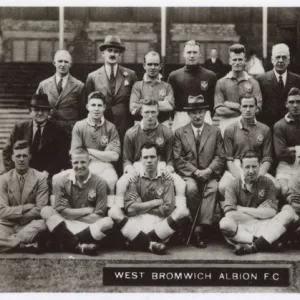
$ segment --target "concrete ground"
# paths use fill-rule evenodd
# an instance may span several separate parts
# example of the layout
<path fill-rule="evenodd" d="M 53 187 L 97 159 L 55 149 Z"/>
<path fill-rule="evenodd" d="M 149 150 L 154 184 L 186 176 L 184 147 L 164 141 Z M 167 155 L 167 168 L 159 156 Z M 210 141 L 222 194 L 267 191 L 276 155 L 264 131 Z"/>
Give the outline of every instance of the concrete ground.
<path fill-rule="evenodd" d="M 30 274 L 30 270 L 19 270 L 17 271 L 20 278 L 16 287 L 11 279 L 7 282 L 9 285 L 9 291 L 22 292 L 19 288 L 22 280 L 26 281 L 26 291 L 29 292 L 41 291 L 46 292 L 57 292 L 61 291 L 66 292 L 78 291 L 83 292 L 198 292 L 245 292 L 252 293 L 256 292 L 265 293 L 294 293 L 300 291 L 300 250 L 287 250 L 281 253 L 261 253 L 243 256 L 237 256 L 233 253 L 231 248 L 222 242 L 215 242 L 204 249 L 198 249 L 192 246 L 175 246 L 169 247 L 167 255 L 160 256 L 149 253 L 124 250 L 107 250 L 100 251 L 98 255 L 93 257 L 76 254 L 66 253 L 49 253 L 37 255 L 13 253 L 0 255 L 0 281 L 2 284 L 11 277 L 9 269 L 1 267 L 3 263 L 8 263 L 12 267 L 16 264 L 21 264 L 22 262 L 32 260 L 32 264 L 38 269 L 40 264 L 44 268 L 45 264 L 50 266 L 41 276 L 45 276 L 45 285 L 39 283 L 38 288 L 34 280 L 30 286 L 28 279 L 34 274 Z M 286 266 L 290 268 L 290 285 L 287 287 L 240 287 L 236 286 L 224 287 L 199 286 L 189 287 L 179 286 L 181 287 L 135 287 L 103 286 L 102 281 L 102 268 L 106 266 L 126 265 L 132 267 L 144 266 L 151 267 L 178 266 L 191 267 L 206 267 L 217 266 L 221 264 L 223 266 L 262 267 L 260 268 Z M 78 281 L 77 285 L 69 289 L 61 286 L 63 278 L 58 279 L 56 290 L 49 290 L 47 286 L 47 277 L 50 281 L 49 274 L 53 277 L 59 277 L 58 273 L 63 272 L 58 268 L 65 264 L 73 271 L 68 273 L 68 280 L 73 282 Z M 92 287 L 80 286 L 80 282 L 77 277 L 72 280 L 72 273 L 76 273 L 82 266 L 86 265 L 83 270 L 88 274 L 92 267 L 97 265 L 99 273 Z M 8 291 L 0 285 L 0 292 Z M 26 276 L 20 276 L 23 271 Z M 88 275 L 81 274 L 83 277 Z"/>

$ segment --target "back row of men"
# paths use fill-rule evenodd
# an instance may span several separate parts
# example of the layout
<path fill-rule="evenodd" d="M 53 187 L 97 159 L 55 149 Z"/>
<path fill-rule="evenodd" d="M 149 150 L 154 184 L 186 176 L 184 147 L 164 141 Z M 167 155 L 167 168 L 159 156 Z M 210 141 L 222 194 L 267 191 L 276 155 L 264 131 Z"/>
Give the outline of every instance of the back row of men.
<path fill-rule="evenodd" d="M 193 243 L 199 247 L 206 247 L 217 199 L 218 186 L 225 199 L 222 203 L 226 217 L 221 220 L 221 228 L 227 239 L 236 243 L 235 253 L 242 254 L 267 248 L 283 234 L 288 224 L 293 223 L 293 230 L 298 228 L 298 217 L 291 206 L 285 205 L 278 215 L 275 191 L 282 200 L 286 200 L 288 180 L 293 177 L 299 165 L 300 76 L 285 71 L 289 62 L 289 51 L 286 45 L 280 44 L 273 47 L 272 58 L 274 69 L 258 78 L 263 92 L 262 98 L 258 82 L 244 72 L 245 50 L 242 45 L 234 45 L 229 48 L 231 72 L 216 83 L 216 76 L 199 65 L 200 47 L 195 41 L 186 42 L 184 53 L 187 66 L 170 74 L 169 84 L 162 81 L 159 73 L 161 65 L 159 56 L 155 51 L 146 54 L 144 67 L 146 71 L 143 81 L 137 82 L 135 72 L 117 65 L 117 59 L 125 49 L 119 38 L 108 36 L 100 47 L 105 60 L 105 66 L 88 75 L 86 87 L 70 75 L 71 57 L 65 50 L 57 52 L 54 63 L 57 69 L 55 76 L 42 82 L 31 101 L 31 113 L 33 121 L 16 124 L 3 153 L 6 169 L 16 168 L 1 177 L 0 204 L 1 220 L 9 220 L 15 232 L 24 232 L 24 224 L 35 222 L 42 206 L 46 205 L 48 200 L 34 207 L 36 214 L 30 219 L 22 217 L 34 208 L 24 208 L 29 198 L 26 183 L 35 190 L 40 186 L 27 182 L 28 166 L 20 173 L 17 169 L 18 155 L 21 160 L 18 165 L 24 168 L 26 155 L 31 167 L 44 172 L 43 179 L 47 177 L 50 190 L 55 196 L 55 209 L 47 207 L 41 211 L 50 231 L 77 238 L 77 243 L 69 242 L 69 246 L 84 252 L 93 247 L 95 240 L 101 240 L 105 235 L 105 230 L 117 227 L 131 241 L 139 239 L 156 254 L 166 251 L 163 242 L 184 224 L 182 220 L 190 216 L 194 219 L 201 198 L 201 208 L 193 235 Z M 266 121 L 269 125 L 278 121 L 274 128 L 274 146 L 279 164 L 277 170 L 277 181 L 267 173 L 272 163 L 272 133 L 268 126 L 256 121 L 256 115 L 268 115 Z M 113 164 L 119 160 L 122 151 L 124 172 L 119 180 Z M 83 111 L 85 90 L 89 94 L 87 103 L 88 117 L 74 124 Z M 174 138 L 169 126 L 170 111 L 175 108 L 173 130 L 177 129 Z M 73 170 L 60 171 L 68 168 L 67 151 L 71 148 Z M 18 195 L 11 195 L 11 182 L 19 186 Z M 132 123 L 130 112 L 141 122 L 128 130 Z M 19 146 L 17 140 L 26 140 L 32 150 L 30 156 L 28 146 Z M 103 177 L 109 187 L 100 189 L 96 181 L 103 182 Z M 288 200 L 290 204 L 300 195 L 296 191 Z M 219 182 L 226 163 L 228 170 Z M 60 224 L 66 224 L 63 229 L 53 230 Z M 110 219 L 106 217 L 106 207 L 111 207 L 108 214 Z M 280 107 L 289 109 L 286 115 Z M 216 112 L 211 120 L 213 107 Z M 224 142 L 221 134 L 225 129 Z M 71 147 L 69 143 L 72 131 Z M 260 232 L 263 227 L 267 232 Z"/>

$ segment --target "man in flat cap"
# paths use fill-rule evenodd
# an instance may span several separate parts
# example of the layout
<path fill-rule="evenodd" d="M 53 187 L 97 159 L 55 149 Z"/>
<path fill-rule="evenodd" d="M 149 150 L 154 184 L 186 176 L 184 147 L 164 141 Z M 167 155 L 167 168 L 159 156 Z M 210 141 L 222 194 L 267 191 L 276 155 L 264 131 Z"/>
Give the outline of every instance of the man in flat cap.
<path fill-rule="evenodd" d="M 287 68 L 290 62 L 290 54 L 289 47 L 285 44 L 275 44 L 272 49 L 272 62 L 274 69 L 258 76 L 257 79 L 259 83 L 263 98 L 262 114 L 261 114 L 259 119 L 266 124 L 272 129 L 275 123 L 286 116 L 287 110 L 285 105 L 288 93 L 292 87 L 300 89 L 300 76 L 288 71 Z"/>
<path fill-rule="evenodd" d="M 202 94 L 209 106 L 206 117 L 206 122 L 211 123 L 211 118 L 208 111 L 213 112 L 215 87 L 217 79 L 216 75 L 212 72 L 200 66 L 200 59 L 201 55 L 200 50 L 200 44 L 194 40 L 191 40 L 185 43 L 183 56 L 185 60 L 185 66 L 182 68 L 174 71 L 169 75 L 168 82 L 173 88 L 175 100 L 175 114 L 172 127 L 173 131 L 184 125 L 188 124 L 190 120 L 187 114 L 183 109 L 183 108 L 187 103 L 189 95 L 196 96 Z"/>
<path fill-rule="evenodd" d="M 52 121 L 48 120 L 51 108 L 46 94 L 34 94 L 30 103 L 30 114 L 33 120 L 29 120 L 15 124 L 15 125 L 3 150 L 3 159 L 6 172 L 7 171 L 11 170 L 14 166 L 11 156 L 13 152 L 13 146 L 16 141 L 21 140 L 26 140 L 30 146 L 31 152 L 30 167 L 44 173 L 48 178 L 48 184 L 50 184 L 53 175 L 65 168 L 68 161 L 68 146 L 66 140 L 66 134 L 62 128 Z"/>
<path fill-rule="evenodd" d="M 137 81 L 137 77 L 134 71 L 118 65 L 118 61 L 125 48 L 122 44 L 120 38 L 117 36 L 106 36 L 103 44 L 99 47 L 104 59 L 104 65 L 97 70 L 89 74 L 86 83 L 87 95 L 94 91 L 99 91 L 106 97 L 107 107 L 105 114 L 105 118 L 116 126 L 122 144 L 126 130 L 130 128 L 133 124 L 133 119 L 129 110 L 129 102 L 132 86 Z"/>
<path fill-rule="evenodd" d="M 257 108 L 256 115 L 261 111 L 262 101 L 261 93 L 258 82 L 249 75 L 244 70 L 246 62 L 245 47 L 240 44 L 234 44 L 229 47 L 229 63 L 231 66 L 231 71 L 224 77 L 218 80 L 215 91 L 214 104 L 215 114 L 213 120 L 214 125 L 219 125 L 223 136 L 226 127 L 231 124 L 237 121 L 241 115 L 239 99 L 246 94 L 252 94 L 257 100 Z"/>
<path fill-rule="evenodd" d="M 68 136 L 70 143 L 72 129 L 75 123 L 76 122 L 86 117 L 85 98 L 85 94 L 84 83 L 73 77 L 70 73 L 70 69 L 72 65 L 72 58 L 69 52 L 65 50 L 60 50 L 56 52 L 53 62 L 57 72 L 52 76 L 44 80 L 40 83 L 36 92 L 38 94 L 46 94 L 48 97 L 49 103 L 51 107 L 50 118 L 64 128 Z"/>
<path fill-rule="evenodd" d="M 187 189 L 187 205 L 190 210 L 191 216 L 195 218 L 199 202 L 202 201 L 200 213 L 197 220 L 195 230 L 193 234 L 193 242 L 196 247 L 202 248 L 206 247 L 209 237 L 210 227 L 212 223 L 215 208 L 218 185 L 217 179 L 221 176 L 225 163 L 225 157 L 221 133 L 219 128 L 210 125 L 204 122 L 204 117 L 209 106 L 204 99 L 202 95 L 196 97 L 190 96 L 187 103 L 184 108 L 188 113 L 191 120 L 189 124 L 178 129 L 175 133 L 174 144 L 173 148 L 174 154 L 175 169 L 178 173 L 186 181 Z"/>
<path fill-rule="evenodd" d="M 159 114 L 158 118 L 159 122 L 169 127 L 172 121 L 171 115 L 175 105 L 174 100 L 173 90 L 170 84 L 162 80 L 162 76 L 160 72 L 162 64 L 160 54 L 154 51 L 151 51 L 146 54 L 144 58 L 144 62 L 143 66 L 145 70 L 145 73 L 142 81 L 137 81 L 134 85 L 132 89 L 130 100 L 130 111 L 137 121 L 140 121 L 142 118 L 141 114 L 142 100 L 148 98 L 152 98 L 158 101 L 159 109 Z"/>

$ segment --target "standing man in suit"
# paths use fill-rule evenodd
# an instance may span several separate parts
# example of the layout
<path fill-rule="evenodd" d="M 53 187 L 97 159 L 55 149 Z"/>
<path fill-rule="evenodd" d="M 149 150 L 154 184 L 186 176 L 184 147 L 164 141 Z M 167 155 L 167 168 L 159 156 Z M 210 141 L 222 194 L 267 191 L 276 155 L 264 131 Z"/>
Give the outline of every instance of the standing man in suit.
<path fill-rule="evenodd" d="M 263 100 L 262 113 L 260 117 L 261 122 L 266 123 L 272 130 L 275 123 L 285 116 L 287 111 L 285 104 L 289 90 L 293 87 L 300 88 L 300 76 L 286 70 L 290 62 L 290 56 L 289 47 L 284 44 L 275 44 L 272 49 L 272 63 L 274 67 L 271 71 L 265 73 L 258 76 L 257 79 L 259 83 L 262 94 Z"/>
<path fill-rule="evenodd" d="M 0 252 L 4 252 L 22 246 L 23 250 L 28 250 L 28 246 L 38 251 L 39 246 L 38 241 L 39 233 L 46 231 L 46 226 L 40 215 L 41 208 L 48 204 L 48 189 L 45 175 L 29 167 L 30 155 L 30 149 L 26 140 L 21 140 L 14 143 L 11 157 L 15 167 L 11 170 L 0 177 Z"/>
<path fill-rule="evenodd" d="M 213 218 L 216 202 L 216 198 L 218 190 L 218 184 L 217 179 L 221 176 L 225 163 L 225 157 L 221 133 L 219 128 L 210 125 L 204 122 L 204 118 L 206 111 L 209 107 L 202 96 L 194 97 L 190 95 L 188 102 L 184 108 L 190 117 L 191 121 L 189 124 L 180 128 L 175 132 L 174 147 L 173 146 L 174 154 L 175 170 L 181 175 L 186 182 L 187 186 L 187 204 L 193 218 L 195 218 L 196 212 L 200 201 L 202 200 L 201 210 L 198 218 L 193 236 L 193 241 L 195 246 L 201 248 L 206 247 Z M 203 199 L 201 199 L 201 192 L 206 186 Z"/>
<path fill-rule="evenodd" d="M 217 57 L 218 55 L 217 49 L 216 48 L 212 48 L 210 54 L 210 58 L 205 61 L 204 66 L 207 69 L 213 71 L 216 75 L 218 80 L 219 79 L 223 76 L 222 75 L 224 67 L 223 62 Z"/>
<path fill-rule="evenodd" d="M 72 65 L 72 58 L 69 52 L 65 50 L 60 50 L 56 52 L 53 62 L 56 69 L 55 75 L 44 80 L 40 83 L 36 92 L 38 94 L 47 94 L 51 109 L 50 118 L 66 130 L 70 143 L 72 129 L 76 121 L 80 120 L 86 117 L 85 98 L 85 94 L 84 83 L 78 80 L 70 74 L 70 69 Z"/>
<path fill-rule="evenodd" d="M 105 61 L 104 66 L 89 74 L 86 83 L 87 95 L 94 91 L 99 91 L 106 97 L 106 101 L 108 105 L 105 115 L 106 119 L 114 124 L 118 130 L 121 142 L 123 145 L 123 140 L 126 132 L 133 124 L 133 119 L 129 110 L 129 102 L 132 86 L 137 81 L 137 77 L 134 71 L 118 65 L 118 61 L 125 48 L 121 43 L 119 36 L 106 36 L 103 44 L 99 47 Z"/>
<path fill-rule="evenodd" d="M 217 79 L 214 73 L 200 66 L 200 59 L 201 55 L 200 50 L 200 44 L 194 40 L 191 40 L 185 43 L 183 56 L 185 60 L 185 66 L 182 68 L 174 71 L 169 75 L 168 82 L 173 88 L 175 100 L 175 114 L 173 124 L 173 131 L 182 126 L 189 124 L 190 120 L 187 114 L 183 109 L 183 108 L 187 103 L 189 95 L 196 96 L 201 94 L 205 98 L 208 103 L 210 112 L 212 115 L 214 104 L 214 92 Z M 211 123 L 211 117 L 207 111 L 206 122 Z"/>
<path fill-rule="evenodd" d="M 51 186 L 51 180 L 53 175 L 65 168 L 68 161 L 68 147 L 65 136 L 66 135 L 63 129 L 52 121 L 48 120 L 50 113 L 51 107 L 49 103 L 47 95 L 43 94 L 39 95 L 34 93 L 30 105 L 30 113 L 33 120 L 30 120 L 15 124 L 15 125 L 3 150 L 3 160 L 6 171 L 8 171 L 15 166 L 11 157 L 14 143 L 19 140 L 26 140 L 31 147 L 31 152 L 30 167 L 31 167 L 43 173 L 48 179 L 49 186 Z"/>

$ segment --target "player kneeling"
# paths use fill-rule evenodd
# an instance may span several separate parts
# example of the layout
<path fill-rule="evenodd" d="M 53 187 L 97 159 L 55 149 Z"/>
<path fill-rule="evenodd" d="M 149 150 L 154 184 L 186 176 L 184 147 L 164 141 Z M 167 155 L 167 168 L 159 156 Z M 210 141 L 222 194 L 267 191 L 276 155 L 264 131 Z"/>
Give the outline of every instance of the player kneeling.
<path fill-rule="evenodd" d="M 175 204 L 174 184 L 172 180 L 166 180 L 159 172 L 157 166 L 159 161 L 157 144 L 151 143 L 145 143 L 141 148 L 141 159 L 144 169 L 144 174 L 138 178 L 135 182 L 131 182 L 126 192 L 124 199 L 124 206 L 125 214 L 118 205 L 113 207 L 109 210 L 108 214 L 114 221 L 124 237 L 129 240 L 133 248 L 146 251 L 149 250 L 156 254 L 163 254 L 167 251 L 165 244 L 173 234 L 183 225 L 184 219 L 190 215 L 186 205 L 182 200 Z"/>

